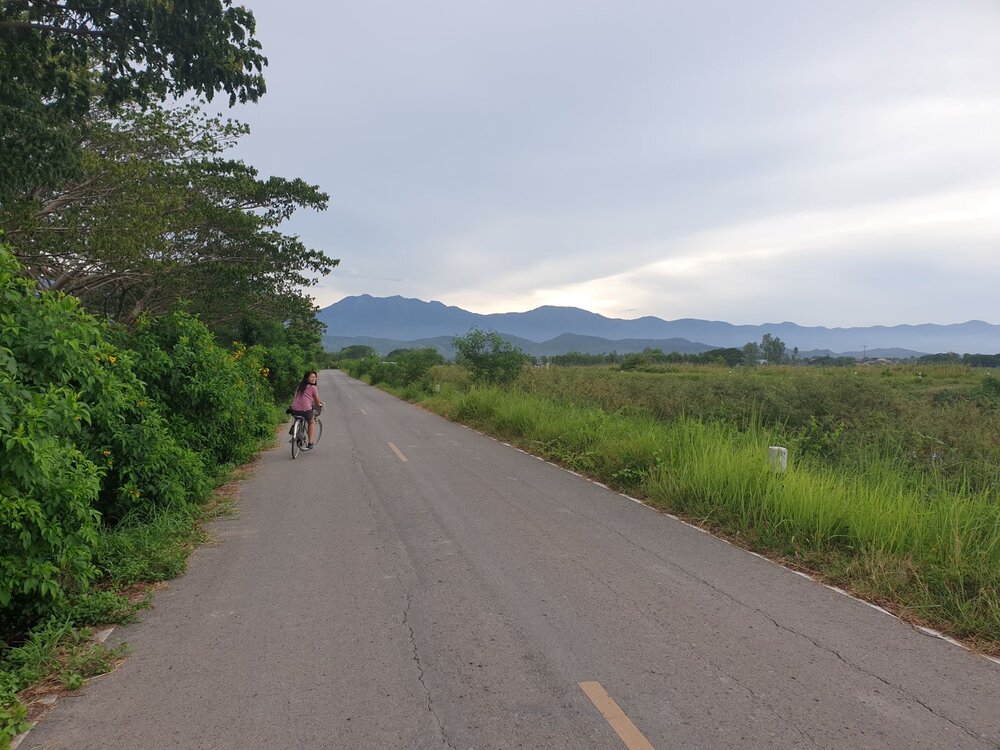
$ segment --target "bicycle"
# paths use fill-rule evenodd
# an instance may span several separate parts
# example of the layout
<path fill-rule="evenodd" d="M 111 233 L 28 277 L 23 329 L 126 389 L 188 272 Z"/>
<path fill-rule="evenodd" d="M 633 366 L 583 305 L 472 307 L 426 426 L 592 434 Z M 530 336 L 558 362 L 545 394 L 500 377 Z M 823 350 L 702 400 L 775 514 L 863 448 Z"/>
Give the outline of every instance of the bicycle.
<path fill-rule="evenodd" d="M 308 444 L 308 423 L 302 416 L 295 415 L 292 428 L 291 451 L 293 460 L 296 459 L 300 451 L 304 449 Z M 313 444 L 314 448 L 319 443 L 322 433 L 322 423 L 319 417 L 323 407 L 314 406 L 313 413 L 314 435 Z"/>

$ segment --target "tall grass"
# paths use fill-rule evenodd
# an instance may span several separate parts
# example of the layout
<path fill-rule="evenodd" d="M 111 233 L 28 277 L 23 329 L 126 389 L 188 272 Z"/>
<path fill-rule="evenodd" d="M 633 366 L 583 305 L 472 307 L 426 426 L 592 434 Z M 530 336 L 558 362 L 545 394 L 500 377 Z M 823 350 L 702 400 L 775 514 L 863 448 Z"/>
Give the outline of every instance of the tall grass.
<path fill-rule="evenodd" d="M 1000 508 L 994 488 L 958 487 L 949 479 L 920 474 L 888 455 L 875 453 L 862 464 L 840 469 L 812 455 L 793 460 L 787 472 L 779 473 L 770 468 L 766 453 L 775 436 L 759 416 L 746 419 L 744 424 L 680 417 L 668 422 L 630 409 L 613 412 L 535 394 L 491 388 L 462 390 L 449 385 L 424 401 L 429 407 L 455 420 L 471 424 L 710 527 L 796 565 L 814 570 L 831 580 L 891 606 L 903 614 L 979 644 L 983 649 L 1000 653 Z"/>
<path fill-rule="evenodd" d="M 998 380 L 986 371 L 952 366 L 865 368 L 813 368 L 797 367 L 735 368 L 677 365 L 654 372 L 624 372 L 607 368 L 560 367 L 527 371 L 518 384 L 521 391 L 611 412 L 643 412 L 665 423 L 682 418 L 724 422 L 747 430 L 758 424 L 766 427 L 775 440 L 832 468 L 865 471 L 869 462 L 898 462 L 917 484 L 946 482 L 952 491 L 960 493 L 970 488 L 984 492 L 1000 485 L 1000 388 L 991 387 Z"/>

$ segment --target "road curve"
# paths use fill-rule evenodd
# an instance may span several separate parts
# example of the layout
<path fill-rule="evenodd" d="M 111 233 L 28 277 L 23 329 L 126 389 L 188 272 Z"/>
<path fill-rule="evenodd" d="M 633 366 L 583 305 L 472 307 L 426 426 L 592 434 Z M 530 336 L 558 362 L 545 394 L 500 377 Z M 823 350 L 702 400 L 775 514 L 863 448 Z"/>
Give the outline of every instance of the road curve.
<path fill-rule="evenodd" d="M 238 515 L 214 523 L 215 542 L 195 552 L 187 574 L 159 593 L 140 623 L 116 630 L 111 640 L 131 642 L 134 652 L 119 669 L 60 701 L 27 737 L 20 748 L 430 748 L 686 748 L 1000 748 L 1000 665 L 929 636 L 873 609 L 581 478 L 416 408 L 335 371 L 320 377 L 326 429 L 318 449 L 292 461 L 285 441 L 266 453 L 243 488 Z"/>

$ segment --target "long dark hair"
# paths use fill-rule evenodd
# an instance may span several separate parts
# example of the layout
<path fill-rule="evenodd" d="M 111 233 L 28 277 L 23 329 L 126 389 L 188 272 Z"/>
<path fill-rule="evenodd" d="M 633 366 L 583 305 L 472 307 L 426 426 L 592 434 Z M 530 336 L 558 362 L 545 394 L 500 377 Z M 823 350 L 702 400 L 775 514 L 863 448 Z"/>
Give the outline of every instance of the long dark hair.
<path fill-rule="evenodd" d="M 304 375 L 301 382 L 298 385 L 296 389 L 296 394 L 299 395 L 305 392 L 306 387 L 311 384 L 309 382 L 309 376 L 318 374 L 314 371 L 307 371 Z"/>

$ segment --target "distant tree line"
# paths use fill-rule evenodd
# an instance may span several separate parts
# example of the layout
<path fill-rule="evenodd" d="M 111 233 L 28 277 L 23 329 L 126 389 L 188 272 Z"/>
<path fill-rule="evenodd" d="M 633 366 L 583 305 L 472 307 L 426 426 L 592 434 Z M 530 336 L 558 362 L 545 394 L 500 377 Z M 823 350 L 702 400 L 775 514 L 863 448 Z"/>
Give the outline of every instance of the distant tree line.
<path fill-rule="evenodd" d="M 381 383 L 402 390 L 405 395 L 415 395 L 421 392 L 429 392 L 435 387 L 430 373 L 433 367 L 444 363 L 444 358 L 435 348 L 401 348 L 391 351 L 382 359 L 372 347 L 354 344 L 330 356 L 330 362 L 355 377 L 367 379 L 373 385 Z M 496 332 L 473 329 L 466 334 L 452 339 L 456 352 L 455 364 L 467 368 L 473 382 L 486 385 L 508 385 L 515 381 L 525 366 L 531 362 L 532 358 Z"/>
<path fill-rule="evenodd" d="M 1000 353 L 994 354 L 966 354 L 960 355 L 953 352 L 924 355 L 918 358 L 916 362 L 925 363 L 962 364 L 971 367 L 989 367 L 993 368 L 1000 367 Z"/>
<path fill-rule="evenodd" d="M 750 342 L 741 347 L 718 348 L 698 353 L 666 352 L 658 348 L 647 348 L 640 352 L 620 353 L 616 351 L 600 353 L 571 352 L 555 355 L 544 355 L 534 358 L 534 364 L 561 366 L 597 366 L 616 365 L 627 370 L 657 365 L 676 364 L 723 365 L 729 367 L 769 364 L 790 364 L 807 366 L 850 367 L 857 365 L 858 361 L 855 357 L 846 355 L 825 355 L 800 358 L 797 346 L 789 352 L 780 338 L 765 333 L 760 342 Z M 973 367 L 1000 367 L 1000 354 L 958 354 L 953 352 L 932 354 L 898 361 L 902 362 L 958 364 Z M 327 353 L 327 366 L 336 367 L 340 361 L 380 358 L 375 349 L 362 345 L 352 345 L 333 353 Z M 402 349 L 387 354 L 385 359 L 392 360 Z"/>

